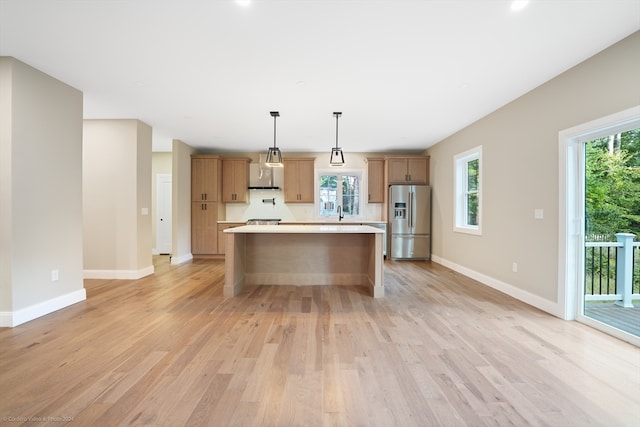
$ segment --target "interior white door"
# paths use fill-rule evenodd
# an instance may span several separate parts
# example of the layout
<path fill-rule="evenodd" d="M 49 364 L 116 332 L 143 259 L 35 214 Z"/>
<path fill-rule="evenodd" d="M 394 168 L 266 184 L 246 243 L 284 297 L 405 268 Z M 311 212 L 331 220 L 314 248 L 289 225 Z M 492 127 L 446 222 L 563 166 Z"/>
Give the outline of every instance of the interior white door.
<path fill-rule="evenodd" d="M 159 254 L 170 254 L 172 250 L 172 174 L 156 174 L 156 249 Z"/>

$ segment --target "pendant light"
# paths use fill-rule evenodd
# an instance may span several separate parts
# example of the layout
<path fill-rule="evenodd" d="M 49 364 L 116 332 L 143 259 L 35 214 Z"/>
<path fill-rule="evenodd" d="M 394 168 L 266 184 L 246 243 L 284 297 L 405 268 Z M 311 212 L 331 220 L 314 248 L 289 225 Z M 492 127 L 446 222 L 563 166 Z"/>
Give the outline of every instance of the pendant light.
<path fill-rule="evenodd" d="M 271 111 L 270 114 L 274 119 L 274 146 L 269 148 L 266 158 L 265 165 L 269 167 L 282 167 L 283 165 L 282 159 L 282 155 L 279 149 L 276 145 L 276 118 L 280 116 L 278 111 Z"/>
<path fill-rule="evenodd" d="M 334 112 L 333 114 L 336 118 L 336 147 L 332 149 L 330 160 L 330 166 L 344 166 L 344 157 L 342 149 L 338 145 L 338 119 L 342 113 L 340 112 Z"/>

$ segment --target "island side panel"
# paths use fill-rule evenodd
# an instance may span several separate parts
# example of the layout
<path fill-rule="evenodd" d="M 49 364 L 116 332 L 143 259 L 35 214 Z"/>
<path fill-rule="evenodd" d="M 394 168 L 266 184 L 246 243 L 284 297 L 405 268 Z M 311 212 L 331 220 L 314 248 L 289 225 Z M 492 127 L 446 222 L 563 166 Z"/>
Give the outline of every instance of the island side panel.
<path fill-rule="evenodd" d="M 384 265 L 382 245 L 383 245 L 383 234 L 370 234 L 368 277 L 371 294 L 374 298 L 379 298 L 384 297 Z"/>
<path fill-rule="evenodd" d="M 244 286 L 245 282 L 245 271 L 246 235 L 241 233 L 226 233 L 225 262 L 225 284 L 223 290 L 223 296 L 228 297 L 235 296 L 239 294 Z"/>
<path fill-rule="evenodd" d="M 257 233 L 247 235 L 246 250 L 246 284 L 256 285 L 368 285 L 368 268 L 369 234 L 345 234 L 335 233 L 322 234 L 306 233 L 268 234 Z"/>

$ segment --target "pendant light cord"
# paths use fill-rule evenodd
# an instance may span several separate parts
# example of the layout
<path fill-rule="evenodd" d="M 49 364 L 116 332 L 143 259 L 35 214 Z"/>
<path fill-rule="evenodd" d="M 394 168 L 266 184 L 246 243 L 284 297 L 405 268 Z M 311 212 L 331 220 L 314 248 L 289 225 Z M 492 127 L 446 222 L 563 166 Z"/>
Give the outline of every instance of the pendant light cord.
<path fill-rule="evenodd" d="M 276 119 L 279 115 L 279 112 L 277 111 L 271 111 L 270 113 L 271 115 L 274 119 L 274 149 L 276 149 Z"/>
<path fill-rule="evenodd" d="M 338 120 L 339 116 L 340 115 L 336 114 L 336 148 L 338 148 Z"/>
<path fill-rule="evenodd" d="M 336 119 L 336 148 L 340 148 L 338 146 L 338 120 L 339 116 L 343 113 L 339 112 L 334 112 L 333 114 L 335 115 Z"/>

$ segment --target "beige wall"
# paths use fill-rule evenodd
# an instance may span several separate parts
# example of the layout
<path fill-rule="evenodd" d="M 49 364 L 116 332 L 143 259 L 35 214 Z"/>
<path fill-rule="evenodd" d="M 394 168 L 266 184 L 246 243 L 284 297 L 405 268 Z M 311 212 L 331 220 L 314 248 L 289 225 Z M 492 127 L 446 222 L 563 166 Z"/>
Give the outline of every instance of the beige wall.
<path fill-rule="evenodd" d="M 11 251 L 12 240 L 11 226 L 13 210 L 12 205 L 12 166 L 11 162 L 12 154 L 12 114 L 13 58 L 0 57 L 0 313 L 11 313 L 13 308 L 12 258 Z M 8 318 L 5 323 L 10 324 L 12 319 Z M 0 326 L 6 326 L 1 323 Z"/>
<path fill-rule="evenodd" d="M 144 271 L 140 276 L 152 273 L 154 269 L 152 255 L 153 242 L 152 209 L 153 211 L 151 189 L 152 191 L 152 128 L 148 125 L 140 121 L 136 121 L 137 133 L 137 163 L 136 161 L 137 185 L 136 199 L 137 207 L 136 211 L 137 233 L 137 266 L 139 271 Z"/>
<path fill-rule="evenodd" d="M 151 219 L 151 128 L 139 120 L 85 120 L 83 130 L 83 161 L 84 261 L 85 277 L 131 279 L 145 276 L 153 272 L 151 249 L 152 244 Z"/>
<path fill-rule="evenodd" d="M 82 124 L 83 104 L 81 92 L 13 58 L 1 56 L 0 64 L 0 221 L 0 326 L 14 326 L 86 298 L 82 274 Z M 52 280 L 52 270 L 58 270 L 58 281 Z"/>
<path fill-rule="evenodd" d="M 178 264 L 192 259 L 191 248 L 191 155 L 194 151 L 191 147 L 179 140 L 173 140 L 172 145 L 172 194 L 173 200 L 172 204 L 173 208 L 172 215 L 172 251 L 171 264 Z"/>
<path fill-rule="evenodd" d="M 559 167 L 559 149 L 558 134 L 561 130 L 627 109 L 640 103 L 640 32 L 625 39 L 448 138 L 427 150 L 431 157 L 431 180 L 433 187 L 433 259 L 476 277 L 555 314 L 558 291 Z M 483 145 L 483 235 L 477 236 L 453 232 L 453 156 L 478 145 Z M 535 208 L 544 209 L 544 220 L 533 219 Z M 518 273 L 512 272 L 512 262 L 518 263 Z"/>

